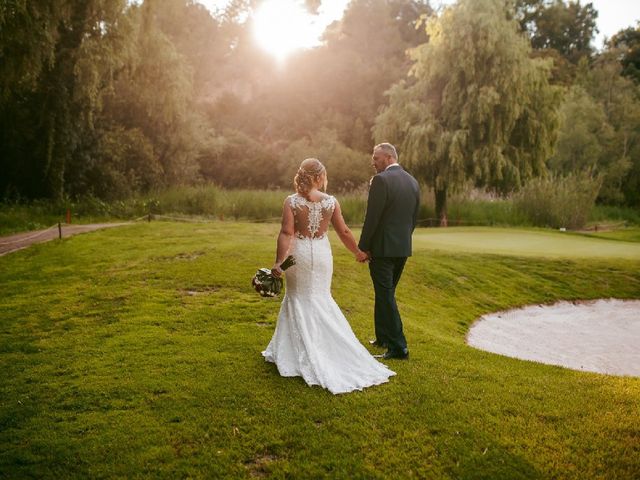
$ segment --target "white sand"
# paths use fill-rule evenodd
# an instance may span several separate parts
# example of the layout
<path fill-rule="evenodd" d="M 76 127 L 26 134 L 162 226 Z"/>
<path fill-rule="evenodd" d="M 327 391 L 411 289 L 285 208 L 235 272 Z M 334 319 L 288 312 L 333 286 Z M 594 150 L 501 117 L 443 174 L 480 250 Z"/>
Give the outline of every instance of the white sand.
<path fill-rule="evenodd" d="M 584 302 L 560 302 L 553 305 L 540 305 L 486 315 L 480 318 L 471 328 L 467 337 L 468 344 L 479 349 L 511 357 L 565 367 L 577 370 L 619 375 L 640 376 L 640 300 L 627 301 L 610 299 Z"/>

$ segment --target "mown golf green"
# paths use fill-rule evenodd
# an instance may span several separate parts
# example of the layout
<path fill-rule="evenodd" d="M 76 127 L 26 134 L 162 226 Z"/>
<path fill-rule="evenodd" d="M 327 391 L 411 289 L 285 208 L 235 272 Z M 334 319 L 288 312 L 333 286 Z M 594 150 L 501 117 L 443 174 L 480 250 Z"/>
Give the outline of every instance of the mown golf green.
<path fill-rule="evenodd" d="M 399 288 L 398 299 L 411 352 L 411 360 L 387 362 L 398 373 L 388 384 L 337 397 L 298 378 L 283 378 L 260 355 L 274 329 L 280 300 L 260 298 L 249 285 L 256 268 L 271 265 L 278 225 L 222 222 L 198 224 L 151 222 L 102 231 L 31 247 L 0 258 L 0 477 L 11 478 L 449 478 L 519 479 L 524 478 L 594 478 L 631 479 L 640 477 L 640 379 L 584 373 L 490 354 L 466 346 L 465 335 L 472 322 L 486 312 L 562 299 L 640 298 L 640 243 L 540 231 L 477 229 L 419 229 L 415 236 L 415 253 L 409 262 Z M 333 237 L 335 264 L 333 294 L 363 343 L 372 336 L 373 297 L 367 267 L 356 263 Z"/>
<path fill-rule="evenodd" d="M 629 232 L 624 237 L 620 231 L 616 237 L 614 233 L 600 233 L 601 236 L 585 235 L 577 235 L 565 232 L 544 230 L 496 228 L 486 228 L 476 227 L 472 228 L 457 227 L 444 229 L 425 229 L 419 232 L 413 237 L 417 247 L 436 249 L 451 252 L 471 252 L 547 258 L 621 259 L 640 260 L 640 243 L 636 242 L 637 231 L 633 234 Z M 624 242 L 601 241 L 608 235 L 612 239 L 628 240 Z"/>

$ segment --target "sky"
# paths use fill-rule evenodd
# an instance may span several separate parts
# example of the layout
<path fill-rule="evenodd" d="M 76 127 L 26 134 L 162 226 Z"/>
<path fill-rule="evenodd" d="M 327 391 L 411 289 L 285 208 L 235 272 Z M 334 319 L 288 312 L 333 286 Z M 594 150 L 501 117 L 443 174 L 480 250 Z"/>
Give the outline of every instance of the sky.
<path fill-rule="evenodd" d="M 596 38 L 595 45 L 598 49 L 602 47 L 604 37 L 609 38 L 620 30 L 630 26 L 635 26 L 640 19 L 640 0 L 590 0 L 594 7 L 598 12 L 598 17 L 597 26 L 600 31 Z"/>
<path fill-rule="evenodd" d="M 598 49 L 602 48 L 605 37 L 609 38 L 621 29 L 631 26 L 635 26 L 636 22 L 640 20 L 640 0 L 582 0 L 582 4 L 591 2 L 598 13 L 597 27 L 599 31 L 593 44 Z M 314 18 L 309 15 L 308 25 L 297 30 L 305 32 L 306 38 L 300 42 L 304 46 L 310 46 L 317 45 L 324 28 L 333 21 L 340 19 L 349 0 L 323 0 L 319 11 L 319 15 Z M 223 8 L 229 0 L 196 0 L 210 8 Z M 435 6 L 452 4 L 456 0 L 432 0 L 431 4 Z M 278 3 L 292 2 L 294 0 L 278 0 Z"/>

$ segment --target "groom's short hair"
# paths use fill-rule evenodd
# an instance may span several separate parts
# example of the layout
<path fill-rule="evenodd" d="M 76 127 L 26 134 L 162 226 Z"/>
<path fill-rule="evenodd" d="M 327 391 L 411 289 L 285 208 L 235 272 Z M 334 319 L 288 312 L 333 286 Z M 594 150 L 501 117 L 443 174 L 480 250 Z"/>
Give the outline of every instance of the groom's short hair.
<path fill-rule="evenodd" d="M 392 144 L 388 143 L 384 142 L 386 143 L 381 143 L 377 145 L 374 147 L 374 151 L 379 150 L 380 150 L 394 158 L 397 162 L 398 158 L 398 157 L 396 149 Z"/>

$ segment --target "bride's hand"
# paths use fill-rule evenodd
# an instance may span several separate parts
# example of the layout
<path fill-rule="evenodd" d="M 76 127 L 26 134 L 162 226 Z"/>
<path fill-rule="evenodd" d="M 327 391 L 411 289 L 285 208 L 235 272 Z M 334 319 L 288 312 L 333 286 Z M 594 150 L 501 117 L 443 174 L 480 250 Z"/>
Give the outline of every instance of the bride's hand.
<path fill-rule="evenodd" d="M 283 272 L 284 271 L 280 268 L 280 264 L 278 263 L 277 263 L 272 267 L 271 271 L 273 275 L 277 277 L 281 277 Z"/>

